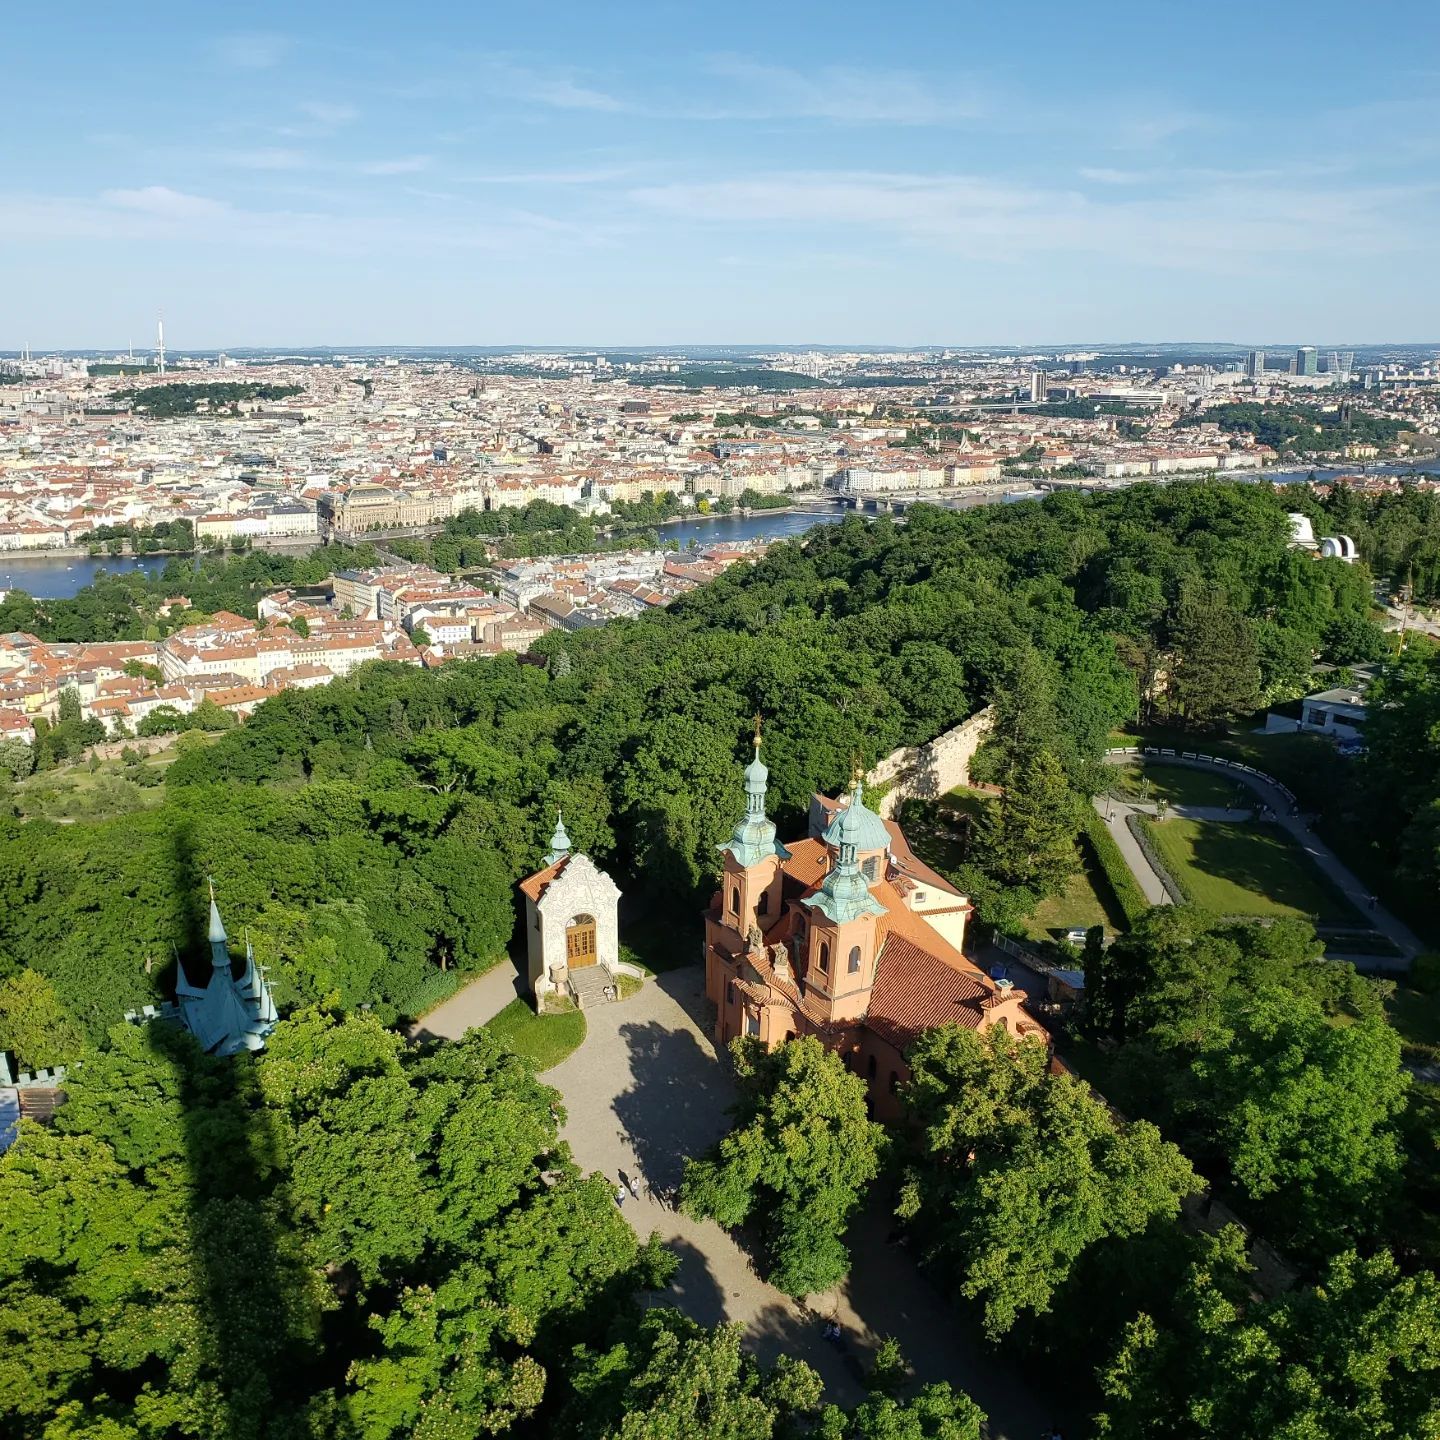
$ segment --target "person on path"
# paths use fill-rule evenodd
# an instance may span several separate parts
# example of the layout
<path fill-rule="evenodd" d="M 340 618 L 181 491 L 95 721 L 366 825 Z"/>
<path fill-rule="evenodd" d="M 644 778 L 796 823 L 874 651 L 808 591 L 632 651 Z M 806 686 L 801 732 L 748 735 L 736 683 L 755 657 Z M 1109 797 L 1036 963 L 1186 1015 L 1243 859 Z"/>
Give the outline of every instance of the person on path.
<path fill-rule="evenodd" d="M 626 1197 L 626 1189 L 624 1185 L 617 1185 L 615 1189 L 615 1200 L 618 1208 L 623 1209 L 623 1205 Z"/>
<path fill-rule="evenodd" d="M 631 1196 L 638 1201 L 641 1197 L 640 1188 L 640 1184 L 638 1176 L 631 1176 L 628 1181 L 628 1186 Z"/>

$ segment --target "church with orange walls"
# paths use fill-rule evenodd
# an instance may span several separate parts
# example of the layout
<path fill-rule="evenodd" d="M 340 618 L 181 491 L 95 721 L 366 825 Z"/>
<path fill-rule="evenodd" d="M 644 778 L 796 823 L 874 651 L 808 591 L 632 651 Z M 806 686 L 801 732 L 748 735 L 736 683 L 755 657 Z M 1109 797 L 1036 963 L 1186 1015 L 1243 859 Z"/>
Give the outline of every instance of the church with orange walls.
<path fill-rule="evenodd" d="M 716 1010 L 716 1041 L 722 1045 L 743 1034 L 772 1048 L 790 1038 L 814 1034 L 867 1082 L 872 1115 L 891 1120 L 899 1114 L 897 1088 L 910 1077 L 903 1053 L 921 1032 L 949 1023 L 980 1031 L 1000 1023 L 1014 1035 L 1046 1035 L 1023 1010 L 1024 993 L 992 979 L 963 954 L 966 924 L 973 908 L 954 886 L 915 857 L 898 825 L 865 806 L 859 775 L 840 799 L 813 796 L 807 837 L 782 844 L 765 810 L 768 779 L 757 728 L 754 759 L 744 772 L 746 809 L 724 846 L 721 886 L 704 916 L 706 995 Z"/>

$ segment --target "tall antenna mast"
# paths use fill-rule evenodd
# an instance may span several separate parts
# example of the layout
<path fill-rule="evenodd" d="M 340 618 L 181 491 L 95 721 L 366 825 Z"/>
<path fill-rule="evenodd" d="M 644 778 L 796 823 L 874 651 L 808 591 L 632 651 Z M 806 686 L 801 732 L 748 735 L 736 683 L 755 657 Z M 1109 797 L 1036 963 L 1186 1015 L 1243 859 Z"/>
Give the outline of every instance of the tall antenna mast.
<path fill-rule="evenodd" d="M 158 370 L 162 376 L 165 372 L 165 355 L 163 321 L 163 314 L 157 318 L 157 340 Z"/>

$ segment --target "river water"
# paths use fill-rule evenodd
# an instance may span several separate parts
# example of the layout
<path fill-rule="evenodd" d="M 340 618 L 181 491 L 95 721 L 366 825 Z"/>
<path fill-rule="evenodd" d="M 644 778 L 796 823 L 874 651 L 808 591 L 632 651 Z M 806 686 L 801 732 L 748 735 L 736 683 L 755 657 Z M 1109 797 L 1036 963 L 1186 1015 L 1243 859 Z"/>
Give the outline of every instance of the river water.
<path fill-rule="evenodd" d="M 38 598 L 71 598 L 103 572 L 128 574 L 137 570 L 154 575 L 162 573 L 170 557 L 41 557 L 0 554 L 0 590 L 20 589 Z M 655 527 L 662 541 L 688 547 L 692 540 L 704 545 L 762 538 L 784 538 L 798 535 L 816 525 L 838 522 L 847 513 L 836 508 L 822 511 L 756 512 L 748 516 L 733 515 L 702 518 Z"/>
<path fill-rule="evenodd" d="M 123 573 L 139 570 L 155 575 L 163 571 L 169 557 L 113 558 L 42 558 L 0 554 L 0 589 L 21 589 L 38 598 L 69 598 L 91 583 L 100 572 Z M 778 513 L 759 511 L 747 516 L 735 515 L 706 517 L 655 527 L 662 540 L 688 547 L 692 540 L 702 545 L 731 541 L 798 536 L 816 525 L 839 522 L 848 512 L 837 508 Z M 1281 483 L 1305 481 L 1312 472 L 1322 481 L 1356 470 L 1318 466 L 1314 469 L 1278 470 L 1230 478 Z M 1021 494 L 1002 496 L 991 492 L 968 495 L 959 507 L 1027 498 Z M 1419 473 L 1413 466 L 1372 466 L 1367 473 L 1405 476 Z M 1440 468 L 1432 461 L 1425 469 Z"/>

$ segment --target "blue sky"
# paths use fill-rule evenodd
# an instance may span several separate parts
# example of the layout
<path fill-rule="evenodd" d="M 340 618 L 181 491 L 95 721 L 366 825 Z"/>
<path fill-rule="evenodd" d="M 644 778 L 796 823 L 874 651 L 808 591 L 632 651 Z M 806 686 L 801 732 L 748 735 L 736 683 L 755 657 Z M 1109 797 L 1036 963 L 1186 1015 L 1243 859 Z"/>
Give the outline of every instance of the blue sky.
<path fill-rule="evenodd" d="M 12 9 L 0 45 L 0 348 L 148 344 L 160 309 L 173 347 L 329 344 L 1028 343 L 1177 339 L 1266 343 L 1440 340 L 1440 7 L 1428 0 L 1213 5 L 1090 3 L 777 4 L 495 3 L 104 3 Z"/>

